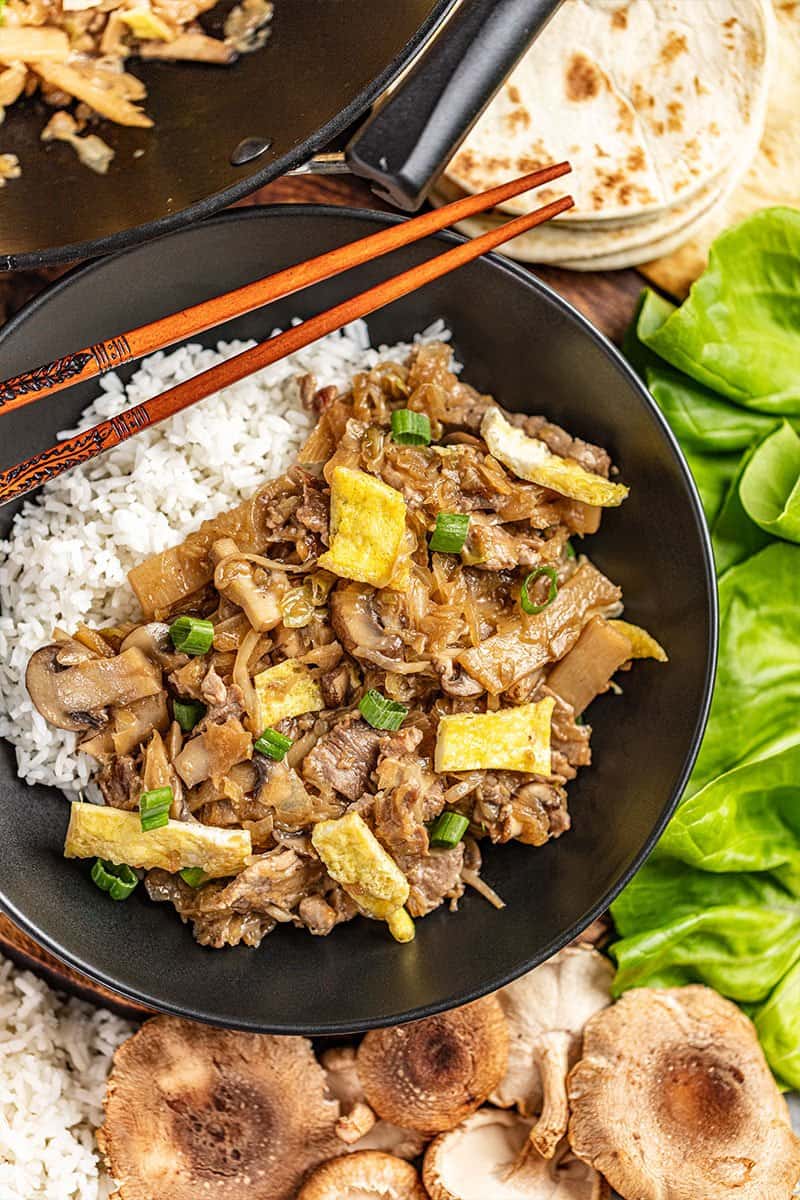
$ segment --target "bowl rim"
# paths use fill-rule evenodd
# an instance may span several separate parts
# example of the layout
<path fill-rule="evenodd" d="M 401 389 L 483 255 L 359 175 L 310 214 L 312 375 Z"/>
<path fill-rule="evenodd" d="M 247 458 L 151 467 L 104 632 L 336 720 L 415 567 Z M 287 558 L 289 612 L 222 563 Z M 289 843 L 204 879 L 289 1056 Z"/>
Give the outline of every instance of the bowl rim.
<path fill-rule="evenodd" d="M 619 350 L 590 320 L 533 272 L 494 252 L 482 256 L 493 268 L 512 278 L 514 285 L 533 290 L 582 330 L 632 388 L 658 427 L 677 464 L 688 496 L 703 559 L 703 582 L 708 614 L 708 638 L 705 650 L 702 698 L 680 772 L 669 798 L 644 843 L 619 877 L 581 918 L 549 940 L 541 950 L 513 968 L 461 994 L 415 1007 L 399 1015 L 361 1019 L 356 1025 L 346 1020 L 332 1020 L 318 1026 L 290 1020 L 278 1026 L 250 1020 L 224 1020 L 227 1028 L 286 1035 L 341 1036 L 424 1018 L 471 1002 L 507 985 L 543 962 L 579 936 L 582 931 L 605 912 L 650 855 L 679 802 L 697 758 L 710 711 L 717 665 L 719 625 L 718 599 L 711 538 L 699 493 L 680 445 L 649 391 Z M 113 976 L 61 947 L 60 943 L 19 910 L 5 894 L 0 878 L 0 910 L 55 957 L 121 997 L 162 1013 L 219 1025 L 221 1019 L 189 1005 L 176 1005 L 133 986 L 122 986 Z M 400 214 L 347 206 L 285 203 L 269 205 L 253 205 L 220 213 L 201 223 L 170 231 L 154 241 L 192 235 L 195 229 L 254 220 L 350 218 L 365 224 L 397 224 L 409 218 Z M 0 345 L 56 294 L 71 286 L 72 281 L 103 269 L 106 263 L 137 252 L 150 243 L 138 242 L 110 255 L 73 267 L 27 303 L 0 329 Z M 457 244 L 470 240 L 455 231 L 444 230 L 425 239 Z"/>

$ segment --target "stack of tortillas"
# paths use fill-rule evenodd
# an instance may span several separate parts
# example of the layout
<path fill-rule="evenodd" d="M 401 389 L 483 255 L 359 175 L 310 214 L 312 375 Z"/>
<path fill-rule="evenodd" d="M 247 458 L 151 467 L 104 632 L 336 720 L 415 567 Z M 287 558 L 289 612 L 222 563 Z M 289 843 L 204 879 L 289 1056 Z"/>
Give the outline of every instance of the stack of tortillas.
<path fill-rule="evenodd" d="M 458 227 L 471 236 L 569 191 L 576 206 L 549 224 L 517 238 L 502 251 L 522 260 L 585 270 L 624 268 L 669 255 L 699 234 L 710 219 L 718 220 L 754 159 L 764 132 L 773 63 L 784 59 L 770 0 L 566 0 L 468 136 L 436 186 L 435 200 L 441 202 L 485 189 L 554 161 L 569 159 L 574 173 L 523 197 L 512 199 L 498 212 L 467 220 Z M 780 30 L 789 22 L 800 28 L 800 3 L 782 6 Z M 772 96 L 794 111 L 794 138 L 798 143 L 797 83 L 791 98 Z M 786 150 L 781 148 L 774 174 L 782 176 Z M 798 40 L 787 57 L 798 72 Z"/>

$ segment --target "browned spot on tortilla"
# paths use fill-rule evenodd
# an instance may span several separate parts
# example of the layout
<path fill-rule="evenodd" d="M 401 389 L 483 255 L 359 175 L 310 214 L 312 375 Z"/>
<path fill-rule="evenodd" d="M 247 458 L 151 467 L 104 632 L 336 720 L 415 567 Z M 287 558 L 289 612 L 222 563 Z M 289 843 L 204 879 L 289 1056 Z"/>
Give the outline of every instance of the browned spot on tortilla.
<path fill-rule="evenodd" d="M 671 101 L 667 106 L 668 116 L 667 127 L 670 132 L 679 132 L 683 129 L 684 107 L 679 101 Z"/>
<path fill-rule="evenodd" d="M 654 96 L 646 91 L 641 84 L 637 83 L 632 86 L 631 95 L 632 103 L 636 110 L 640 111 L 647 108 L 652 108 L 656 105 Z"/>
<path fill-rule="evenodd" d="M 718 125 L 714 120 L 708 126 L 709 131 L 714 137 L 718 137 L 720 134 L 720 129 Z"/>
<path fill-rule="evenodd" d="M 517 87 L 512 84 L 508 84 L 506 89 L 509 98 L 513 104 L 519 104 L 521 100 L 521 96 Z"/>
<path fill-rule="evenodd" d="M 745 56 L 749 66 L 756 67 L 760 66 L 763 60 L 764 54 L 764 49 L 762 43 L 756 36 L 753 30 L 749 27 L 744 29 L 745 47 Z"/>
<path fill-rule="evenodd" d="M 475 155 L 470 149 L 462 149 L 455 157 L 452 164 L 452 172 L 468 189 L 473 188 L 477 191 L 486 186 L 487 176 L 497 175 L 512 176 L 514 164 L 508 156 L 485 158 Z"/>
<path fill-rule="evenodd" d="M 632 133 L 634 126 L 634 117 L 632 112 L 626 104 L 621 100 L 617 101 L 618 118 L 617 131 L 624 133 Z"/>
<path fill-rule="evenodd" d="M 627 8 L 622 8 L 614 11 L 612 15 L 611 22 L 612 28 L 623 30 L 627 28 L 628 21 L 627 14 Z"/>
<path fill-rule="evenodd" d="M 694 78 L 694 88 L 697 95 L 709 94 L 709 89 L 705 87 L 697 75 Z"/>
<path fill-rule="evenodd" d="M 734 15 L 726 20 L 722 23 L 724 28 L 728 30 L 732 30 L 739 23 L 737 18 Z"/>
<path fill-rule="evenodd" d="M 509 133 L 514 134 L 520 129 L 525 129 L 529 127 L 531 123 L 531 117 L 527 110 L 523 107 L 516 107 L 505 114 L 503 120 L 504 124 Z"/>
<path fill-rule="evenodd" d="M 576 51 L 571 58 L 565 77 L 566 93 L 568 99 L 578 102 L 594 98 L 606 84 L 603 74 L 593 62 L 582 53 Z"/>
<path fill-rule="evenodd" d="M 655 198 L 647 187 L 634 184 L 623 171 L 609 171 L 599 176 L 598 182 L 591 192 L 591 202 L 594 212 L 615 205 L 622 208 L 631 208 L 635 202 L 645 205 L 655 202 Z"/>
<path fill-rule="evenodd" d="M 646 165 L 644 153 L 642 147 L 638 147 L 629 153 L 627 160 L 627 166 L 630 171 L 636 171 L 643 170 Z"/>
<path fill-rule="evenodd" d="M 526 174 L 531 173 L 539 169 L 545 165 L 545 160 L 528 155 L 524 155 L 517 158 L 516 165 L 522 174 Z"/>
<path fill-rule="evenodd" d="M 599 144 L 595 143 L 595 152 L 597 157 L 604 157 L 606 158 L 610 156 Z"/>
<path fill-rule="evenodd" d="M 686 36 L 678 33 L 673 29 L 668 35 L 666 40 L 661 50 L 660 57 L 662 63 L 668 65 L 683 53 L 688 51 Z"/>
<path fill-rule="evenodd" d="M 651 127 L 655 133 L 659 136 L 663 136 L 665 129 L 665 124 L 661 119 L 656 121 L 651 121 Z"/>
<path fill-rule="evenodd" d="M 699 144 L 696 138 L 692 138 L 684 144 L 682 156 L 690 162 L 695 163 L 699 158 L 701 153 Z"/>

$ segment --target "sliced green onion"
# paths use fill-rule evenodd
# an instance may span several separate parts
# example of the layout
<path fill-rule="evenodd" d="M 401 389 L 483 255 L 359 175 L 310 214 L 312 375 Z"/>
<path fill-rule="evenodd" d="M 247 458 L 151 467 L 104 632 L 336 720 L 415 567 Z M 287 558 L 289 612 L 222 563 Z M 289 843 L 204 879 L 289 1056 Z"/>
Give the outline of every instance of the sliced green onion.
<path fill-rule="evenodd" d="M 188 616 L 180 616 L 170 625 L 170 637 L 176 649 L 181 652 L 196 656 L 207 653 L 213 644 L 214 632 L 214 626 L 210 620 Z"/>
<path fill-rule="evenodd" d="M 109 894 L 113 900 L 126 900 L 136 887 L 139 881 L 138 877 L 128 864 L 115 864 L 109 861 L 97 858 L 91 869 L 91 877 L 96 886 Z"/>
<path fill-rule="evenodd" d="M 565 548 L 566 557 L 569 559 L 575 559 L 576 555 L 575 549 L 570 541 L 567 541 Z"/>
<path fill-rule="evenodd" d="M 276 761 L 281 761 L 293 744 L 292 739 L 271 728 L 266 728 L 254 744 L 254 748 L 261 753 Z"/>
<path fill-rule="evenodd" d="M 207 878 L 206 874 L 202 868 L 196 867 L 191 868 L 186 868 L 179 871 L 179 875 L 190 887 L 195 888 L 199 887 Z"/>
<path fill-rule="evenodd" d="M 146 791 L 141 794 L 139 805 L 141 830 L 147 832 L 167 825 L 169 818 L 169 812 L 173 799 L 173 791 L 170 785 Z"/>
<path fill-rule="evenodd" d="M 469 514 L 451 513 L 437 513 L 435 529 L 429 540 L 430 549 L 437 552 L 448 553 L 460 553 L 466 540 L 470 519 Z"/>
<path fill-rule="evenodd" d="M 398 730 L 409 711 L 407 707 L 400 703 L 389 699 L 373 688 L 364 694 L 359 704 L 359 710 L 366 721 L 375 729 Z"/>
<path fill-rule="evenodd" d="M 548 565 L 539 567 L 529 573 L 525 578 L 522 585 L 520 597 L 520 603 L 524 612 L 529 615 L 535 615 L 540 613 L 550 605 L 556 597 L 558 590 L 557 572 L 554 567 Z M 547 576 L 550 581 L 547 597 L 543 603 L 535 604 L 530 600 L 528 592 L 530 585 L 542 576 Z"/>
<path fill-rule="evenodd" d="M 436 819 L 429 830 L 429 843 L 434 846 L 453 848 L 460 842 L 469 825 L 469 820 L 460 813 L 452 812 L 444 812 Z"/>
<path fill-rule="evenodd" d="M 173 700 L 173 716 L 184 732 L 190 732 L 206 713 L 206 707 L 202 702 L 191 700 Z"/>
<path fill-rule="evenodd" d="M 431 433 L 430 420 L 426 414 L 407 409 L 399 409 L 392 412 L 391 419 L 392 434 L 396 443 L 404 445 L 429 445 L 431 441 Z"/>

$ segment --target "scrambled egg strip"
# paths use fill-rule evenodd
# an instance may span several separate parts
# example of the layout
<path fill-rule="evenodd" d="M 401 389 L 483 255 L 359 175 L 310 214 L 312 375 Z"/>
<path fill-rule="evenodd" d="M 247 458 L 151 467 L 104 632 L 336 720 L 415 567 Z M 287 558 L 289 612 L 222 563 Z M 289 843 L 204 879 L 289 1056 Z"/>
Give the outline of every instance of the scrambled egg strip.
<path fill-rule="evenodd" d="M 631 643 L 632 649 L 631 659 L 652 658 L 661 662 L 669 661 L 665 651 L 657 641 L 644 629 L 636 625 L 623 620 L 615 619 L 608 622 L 610 626 L 625 637 Z"/>
<path fill-rule="evenodd" d="M 319 822 L 313 827 L 312 843 L 332 878 L 338 882 L 366 915 L 380 919 L 392 918 L 395 926 L 401 919 L 395 915 L 406 903 L 409 893 L 409 884 L 400 869 L 358 814 L 349 813 L 340 818 Z"/>
<path fill-rule="evenodd" d="M 258 674 L 253 680 L 258 702 L 260 730 L 275 726 L 280 720 L 305 713 L 319 711 L 325 706 L 319 685 L 305 665 L 294 660 L 289 659 Z"/>
<path fill-rule="evenodd" d="M 439 723 L 435 755 L 435 770 L 439 772 L 487 769 L 504 769 L 548 776 L 551 771 L 550 746 L 551 719 L 555 701 L 551 696 L 540 701 L 484 714 L 457 714 L 443 717 Z"/>
<path fill-rule="evenodd" d="M 173 873 L 185 868 L 201 868 L 208 877 L 232 876 L 241 871 L 252 852 L 250 831 L 239 829 L 224 829 L 193 822 L 170 821 L 163 827 L 146 832 L 141 829 L 139 813 L 81 802 L 73 802 L 63 855 L 68 858 L 90 858 L 97 857 L 136 868 L 160 868 Z"/>
<path fill-rule="evenodd" d="M 586 470 L 576 462 L 552 454 L 544 442 L 529 436 L 506 419 L 497 407 L 488 409 L 482 420 L 481 433 L 492 455 L 521 478 L 551 489 L 566 497 L 599 507 L 618 507 L 629 493 L 629 489 Z"/>
<path fill-rule="evenodd" d="M 390 585 L 402 546 L 405 530 L 406 504 L 400 492 L 365 472 L 340 466 L 333 471 L 331 491 L 330 549 L 319 558 L 318 566 L 340 576 L 381 588 Z"/>

